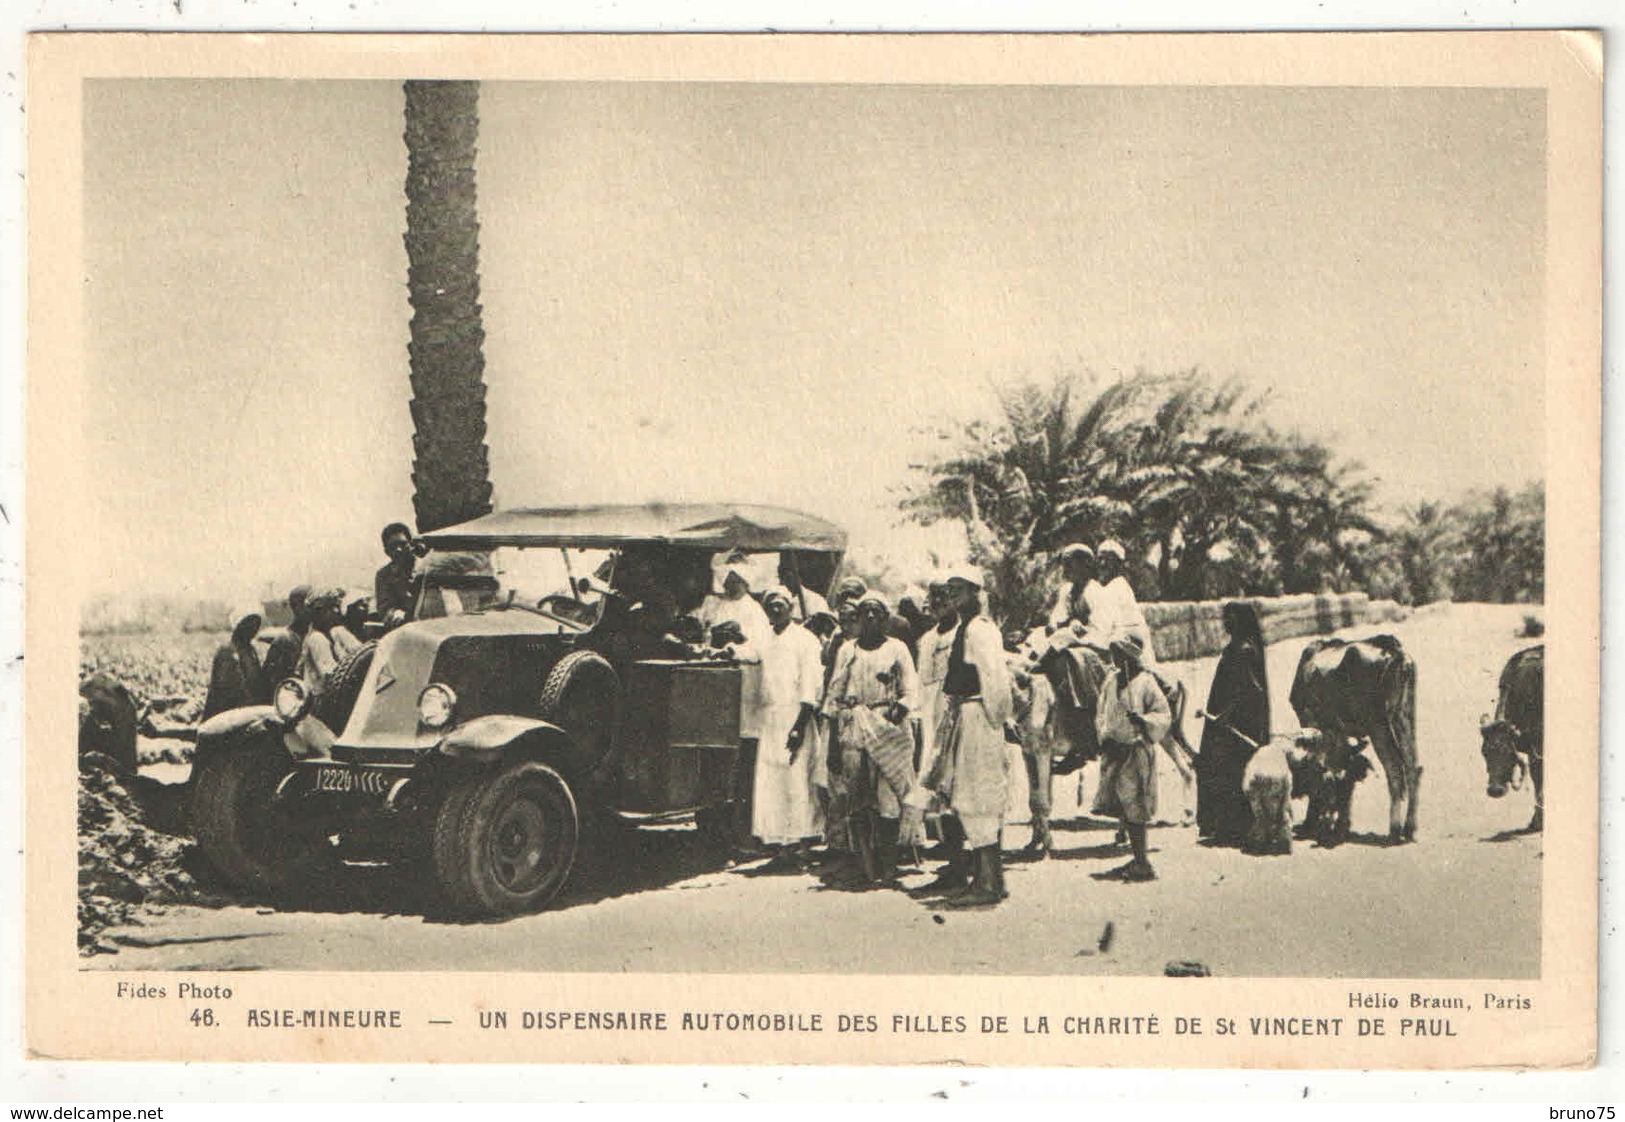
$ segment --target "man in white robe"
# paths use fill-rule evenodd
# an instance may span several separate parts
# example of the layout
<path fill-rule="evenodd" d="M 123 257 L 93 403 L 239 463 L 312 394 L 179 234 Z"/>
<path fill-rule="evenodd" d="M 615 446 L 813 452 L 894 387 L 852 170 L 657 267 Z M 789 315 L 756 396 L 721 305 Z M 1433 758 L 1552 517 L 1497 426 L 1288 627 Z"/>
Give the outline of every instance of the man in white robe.
<path fill-rule="evenodd" d="M 958 622 L 956 613 L 945 580 L 933 580 L 927 591 L 928 610 L 937 625 L 922 635 L 918 643 L 916 662 L 921 691 L 921 705 L 918 715 L 921 728 L 922 755 L 919 764 L 920 774 L 927 772 L 936 749 L 936 728 L 943 704 L 942 685 L 954 634 Z"/>
<path fill-rule="evenodd" d="M 1130 634 L 1138 636 L 1143 650 L 1143 666 L 1150 668 L 1157 665 L 1151 631 L 1136 597 L 1123 572 L 1125 564 L 1125 549 L 1116 540 L 1107 540 L 1098 547 L 1099 592 L 1090 595 L 1090 631 L 1099 635 L 1105 645 Z"/>
<path fill-rule="evenodd" d="M 1088 545 L 1073 543 L 1063 547 L 1060 555 L 1064 578 L 1046 620 L 1047 630 L 1051 633 L 1075 623 L 1086 625 L 1090 619 L 1090 599 L 1098 585 L 1095 575 L 1095 555 Z"/>
<path fill-rule="evenodd" d="M 1007 795 L 1008 763 L 1003 730 L 1014 712 L 1004 643 L 996 625 L 983 614 L 981 600 L 982 574 L 969 566 L 954 570 L 948 582 L 958 615 L 943 686 L 945 705 L 937 735 L 937 755 L 924 785 L 944 797 L 961 826 L 968 858 L 960 867 L 969 873 L 969 886 L 944 901 L 950 907 L 993 906 L 1006 897 L 1000 846 Z"/>
<path fill-rule="evenodd" d="M 821 697 L 823 674 L 818 638 L 791 619 L 792 593 L 781 587 L 770 590 L 762 599 L 771 628 L 759 641 L 761 722 L 753 788 L 752 831 L 764 845 L 781 849 L 781 860 L 794 860 L 791 849 L 800 849 L 822 832 L 813 785 L 815 711 Z"/>

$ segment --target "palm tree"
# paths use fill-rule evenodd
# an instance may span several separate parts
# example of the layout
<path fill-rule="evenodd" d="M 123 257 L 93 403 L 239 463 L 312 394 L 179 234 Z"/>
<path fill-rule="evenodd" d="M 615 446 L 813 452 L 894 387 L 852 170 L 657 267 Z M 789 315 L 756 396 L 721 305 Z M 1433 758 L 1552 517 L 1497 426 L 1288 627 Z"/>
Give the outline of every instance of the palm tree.
<path fill-rule="evenodd" d="M 1457 530 L 1448 511 L 1436 502 L 1421 502 L 1402 511 L 1402 522 L 1390 535 L 1393 552 L 1403 575 L 1406 603 L 1417 605 L 1429 603 L 1448 595 L 1451 541 Z"/>
<path fill-rule="evenodd" d="M 1214 382 L 1194 370 L 1168 378 L 1144 378 L 1142 392 L 1156 403 L 1152 413 L 1137 425 L 1129 445 L 1130 465 L 1121 478 L 1121 496 L 1134 513 L 1134 531 L 1129 535 L 1140 557 L 1156 555 L 1158 594 L 1165 598 L 1199 599 L 1205 594 L 1208 559 L 1221 544 L 1256 552 L 1264 533 L 1262 496 L 1279 456 L 1278 449 L 1256 420 L 1266 401 L 1235 380 Z"/>
<path fill-rule="evenodd" d="M 491 511 L 492 496 L 486 439 L 483 333 L 479 300 L 478 239 L 474 162 L 478 136 L 478 83 L 463 81 L 409 81 L 405 83 L 405 140 L 408 150 L 406 233 L 409 299 L 412 307 L 410 353 L 411 411 L 415 427 L 413 476 L 416 519 L 420 531 L 435 530 Z"/>
<path fill-rule="evenodd" d="M 1454 578 L 1456 599 L 1490 602 L 1540 601 L 1544 594 L 1544 489 L 1537 483 L 1514 495 L 1502 486 L 1485 496 L 1476 496 L 1458 508 L 1455 516 L 1461 520 L 1461 556 Z"/>
<path fill-rule="evenodd" d="M 1359 464 L 1336 462 L 1330 450 L 1321 443 L 1293 434 L 1280 438 L 1280 457 L 1274 468 L 1267 491 L 1270 506 L 1269 535 L 1285 593 L 1315 593 L 1326 587 L 1358 586 L 1364 582 L 1359 542 L 1383 537 L 1383 531 L 1369 514 L 1373 488 Z"/>
<path fill-rule="evenodd" d="M 992 422 L 978 420 L 938 435 L 953 446 L 942 458 L 913 467 L 922 476 L 901 506 L 910 518 L 927 524 L 946 518 L 964 522 L 973 561 L 989 570 L 1004 621 L 1022 626 L 1042 607 L 1045 569 L 1054 550 L 1071 541 L 1092 541 L 1116 530 L 1129 508 L 1112 493 L 1111 478 L 1121 460 L 1117 446 L 1122 415 L 1137 389 L 1130 383 L 1112 383 L 1079 405 L 1076 380 L 1061 377 L 1048 384 L 1022 383 L 1000 392 L 1000 416 Z"/>
<path fill-rule="evenodd" d="M 999 417 L 940 434 L 952 447 L 946 456 L 915 468 L 922 478 L 902 507 L 922 523 L 949 517 L 965 522 L 974 560 L 991 571 L 1008 621 L 1025 622 L 1044 600 L 1044 573 L 1054 551 L 1068 542 L 1119 536 L 1136 562 L 1155 558 L 1155 590 L 1147 583 L 1141 597 L 1200 599 L 1244 577 L 1250 594 L 1273 590 L 1277 572 L 1289 591 L 1314 591 L 1328 581 L 1348 585 L 1364 580 L 1368 541 L 1380 535 L 1368 514 L 1371 488 L 1356 465 L 1338 464 L 1324 446 L 1293 434 L 1277 434 L 1260 417 L 1267 400 L 1236 380 L 1221 381 L 1191 371 L 1167 377 L 1142 374 L 1106 387 L 1080 405 L 1075 381 L 1019 385 L 1001 395 Z M 1229 557 L 1222 573 L 1215 568 L 1216 557 Z"/>

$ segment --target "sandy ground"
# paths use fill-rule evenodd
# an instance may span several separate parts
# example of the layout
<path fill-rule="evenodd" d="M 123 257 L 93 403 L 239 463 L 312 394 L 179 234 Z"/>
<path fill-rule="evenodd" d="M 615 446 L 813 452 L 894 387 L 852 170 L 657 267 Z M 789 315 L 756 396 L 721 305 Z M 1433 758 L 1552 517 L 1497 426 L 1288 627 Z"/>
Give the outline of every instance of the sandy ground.
<path fill-rule="evenodd" d="M 1009 901 L 982 912 L 937 912 L 899 892 L 835 892 L 807 875 L 764 875 L 759 864 L 722 869 L 686 828 L 639 831 L 593 863 L 550 911 L 491 924 L 446 922 L 425 911 L 420 894 L 393 869 L 352 867 L 327 893 L 295 909 L 174 907 L 112 933 L 121 953 L 86 960 L 86 969 L 664 971 L 1160 975 L 1169 961 L 1194 959 L 1221 976 L 1521 978 L 1540 974 L 1541 839 L 1517 833 L 1533 810 L 1529 788 L 1496 802 L 1486 798 L 1477 731 L 1479 715 L 1493 705 L 1499 668 L 1528 641 L 1515 637 L 1524 609 L 1460 604 L 1431 610 L 1392 626 L 1418 663 L 1419 749 L 1424 770 L 1417 844 L 1387 848 L 1387 792 L 1377 770 L 1356 790 L 1352 842 L 1330 851 L 1299 843 L 1290 857 L 1255 857 L 1197 845 L 1194 829 L 1168 825 L 1151 832 L 1158 882 L 1140 885 L 1096 881 L 1090 876 L 1124 861 L 1109 825 L 1083 815 L 1078 798 L 1093 793 L 1094 769 L 1056 782 L 1057 854 L 1048 862 L 1008 864 Z M 1303 639 L 1272 646 L 1269 667 L 1276 728 L 1296 727 L 1286 697 Z M 1216 659 L 1170 666 L 1190 687 L 1193 710 L 1204 701 Z M 1182 791 L 1166 760 L 1159 781 L 1165 817 L 1178 821 Z M 1029 836 L 1025 825 L 1010 825 L 1006 847 L 1019 848 Z M 1097 949 L 1108 922 L 1114 935 L 1108 952 Z M 1200 723 L 1187 718 L 1188 737 L 1199 741 Z"/>

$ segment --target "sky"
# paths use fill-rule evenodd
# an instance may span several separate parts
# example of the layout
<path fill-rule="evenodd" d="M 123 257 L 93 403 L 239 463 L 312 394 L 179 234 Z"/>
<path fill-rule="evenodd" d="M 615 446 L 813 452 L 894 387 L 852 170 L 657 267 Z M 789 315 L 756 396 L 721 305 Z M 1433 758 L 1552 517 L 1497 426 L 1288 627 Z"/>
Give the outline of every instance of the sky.
<path fill-rule="evenodd" d="M 663 498 L 781 502 L 841 521 L 857 550 L 918 564 L 934 538 L 895 528 L 897 490 L 922 450 L 917 424 L 991 413 L 996 386 L 1013 378 L 1204 369 L 1272 391 L 1271 416 L 1366 464 L 1388 505 L 1542 478 L 1545 104 L 1538 90 L 832 86 L 627 83 L 485 83 L 477 170 L 492 476 L 499 506 Z M 401 87 L 393 82 L 145 81 L 87 82 L 85 105 L 86 343 L 85 454 L 93 476 L 91 591 L 250 596 L 297 579 L 356 581 L 378 563 L 377 528 L 411 514 Z"/>

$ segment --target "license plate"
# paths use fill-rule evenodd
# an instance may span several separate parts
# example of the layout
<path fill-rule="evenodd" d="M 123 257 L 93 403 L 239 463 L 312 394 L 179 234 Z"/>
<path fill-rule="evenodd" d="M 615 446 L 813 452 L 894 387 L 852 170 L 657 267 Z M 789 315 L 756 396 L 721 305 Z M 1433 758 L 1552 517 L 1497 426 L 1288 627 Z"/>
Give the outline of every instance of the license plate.
<path fill-rule="evenodd" d="M 388 790 L 389 778 L 386 772 L 370 769 L 357 769 L 327 766 L 319 769 L 316 776 L 316 789 L 320 791 L 355 792 L 370 794 L 383 794 Z"/>

